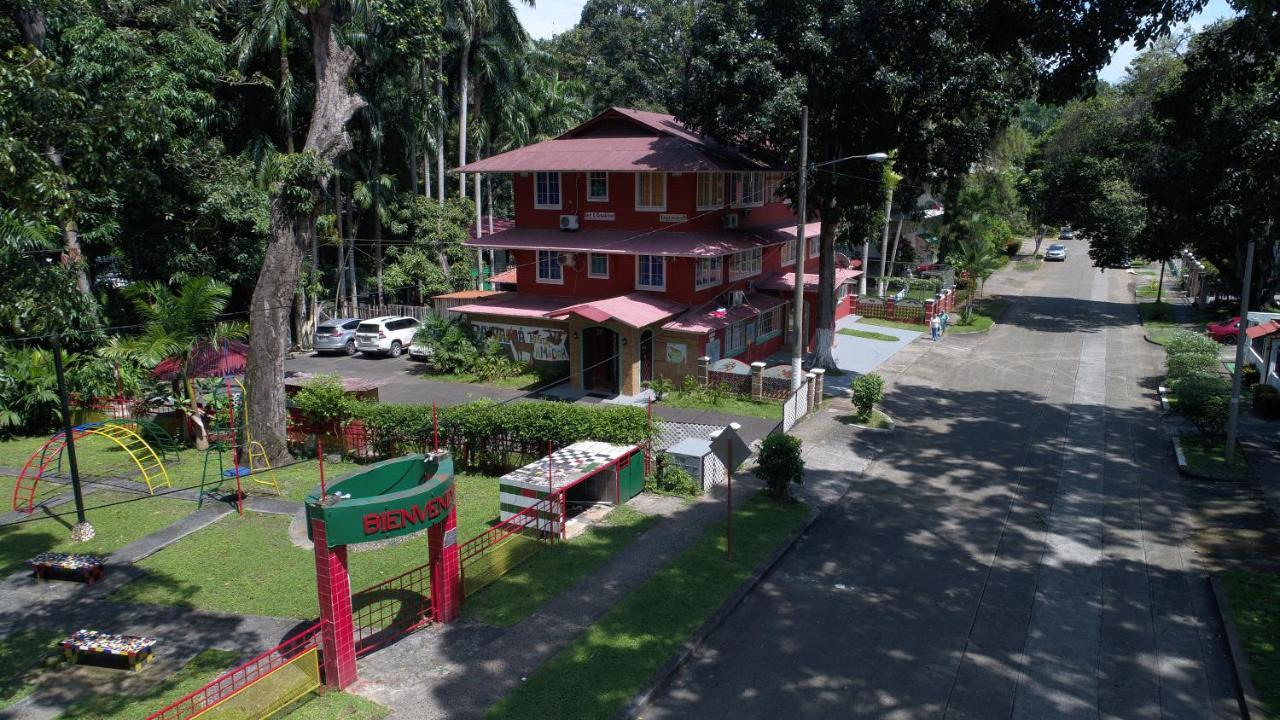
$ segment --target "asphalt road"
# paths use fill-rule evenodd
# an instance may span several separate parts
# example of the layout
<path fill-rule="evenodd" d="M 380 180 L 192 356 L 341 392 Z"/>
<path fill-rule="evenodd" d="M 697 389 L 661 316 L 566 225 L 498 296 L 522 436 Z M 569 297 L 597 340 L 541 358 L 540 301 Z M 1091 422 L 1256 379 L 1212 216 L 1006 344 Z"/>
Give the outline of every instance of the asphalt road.
<path fill-rule="evenodd" d="M 803 426 L 810 486 L 838 486 L 847 492 L 711 638 L 707 646 L 641 714 L 645 718 L 1239 718 L 1226 651 L 1197 558 L 1186 544 L 1191 529 L 1184 493 L 1153 396 L 1160 349 L 1143 342 L 1126 273 L 1091 268 L 1083 242 L 1075 241 L 1068 260 L 1031 272 L 1005 271 L 988 282 L 988 290 L 1017 296 L 1001 324 L 988 335 L 919 341 L 880 367 L 889 384 L 886 408 L 899 424 L 893 436 L 862 436 L 822 415 Z"/>

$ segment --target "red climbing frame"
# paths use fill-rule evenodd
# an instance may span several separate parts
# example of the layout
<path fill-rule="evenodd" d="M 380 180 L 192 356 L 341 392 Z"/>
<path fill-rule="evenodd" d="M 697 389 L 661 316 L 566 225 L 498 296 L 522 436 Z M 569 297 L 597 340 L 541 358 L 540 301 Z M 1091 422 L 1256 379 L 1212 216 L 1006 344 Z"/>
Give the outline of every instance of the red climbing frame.
<path fill-rule="evenodd" d="M 29 458 L 15 484 L 12 501 L 12 509 L 30 514 L 34 509 L 34 500 L 40 478 L 50 464 L 56 461 L 66 443 L 65 433 L 59 432 L 51 437 L 36 451 Z M 86 431 L 73 429 L 73 438 L 78 440 L 88 433 Z M 35 472 L 31 473 L 34 465 Z"/>

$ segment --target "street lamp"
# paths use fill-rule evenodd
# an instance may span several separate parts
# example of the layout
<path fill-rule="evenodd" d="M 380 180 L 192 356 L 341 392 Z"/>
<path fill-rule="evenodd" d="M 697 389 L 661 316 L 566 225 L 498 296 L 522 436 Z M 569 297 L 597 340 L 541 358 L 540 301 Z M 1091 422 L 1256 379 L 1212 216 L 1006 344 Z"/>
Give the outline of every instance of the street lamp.
<path fill-rule="evenodd" d="M 805 230 L 807 223 L 807 179 L 809 170 L 850 160 L 860 159 L 876 162 L 883 162 L 889 159 L 889 154 L 882 152 L 848 156 L 812 164 L 808 164 L 808 109 L 805 105 L 801 110 L 801 153 L 799 179 L 799 207 L 796 237 L 796 255 L 793 303 L 793 324 L 794 328 L 791 387 L 794 391 L 801 386 L 803 371 L 803 357 L 806 335 L 804 317 L 804 288 L 805 264 L 807 257 Z M 865 277 L 868 247 L 864 244 L 862 267 L 862 294 L 865 294 Z"/>

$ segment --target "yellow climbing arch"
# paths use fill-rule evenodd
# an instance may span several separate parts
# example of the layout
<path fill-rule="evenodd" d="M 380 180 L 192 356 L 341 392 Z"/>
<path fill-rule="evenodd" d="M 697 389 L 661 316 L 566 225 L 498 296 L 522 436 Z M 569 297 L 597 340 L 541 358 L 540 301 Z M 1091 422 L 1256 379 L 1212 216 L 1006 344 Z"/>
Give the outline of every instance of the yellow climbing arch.
<path fill-rule="evenodd" d="M 103 437 L 113 442 L 124 450 L 140 471 L 150 493 L 154 494 L 156 487 L 172 487 L 172 483 L 161 459 L 154 450 L 138 433 L 126 426 L 100 423 L 91 423 L 72 428 L 72 437 L 77 440 L 91 435 Z M 57 433 L 31 455 L 15 484 L 12 505 L 13 509 L 31 513 L 34 509 L 34 501 L 39 481 L 46 469 L 57 460 L 66 444 L 65 433 Z"/>

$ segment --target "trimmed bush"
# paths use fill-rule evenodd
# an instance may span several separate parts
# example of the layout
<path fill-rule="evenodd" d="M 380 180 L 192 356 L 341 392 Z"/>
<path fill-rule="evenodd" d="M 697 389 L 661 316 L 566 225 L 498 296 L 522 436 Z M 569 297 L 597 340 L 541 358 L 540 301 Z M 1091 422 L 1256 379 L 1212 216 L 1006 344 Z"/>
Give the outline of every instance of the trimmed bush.
<path fill-rule="evenodd" d="M 1280 390 L 1270 385 L 1258 384 L 1253 387 L 1253 404 L 1254 412 L 1259 416 L 1268 420 L 1280 420 Z"/>
<path fill-rule="evenodd" d="M 1255 366 L 1251 364 L 1246 364 L 1242 369 L 1242 383 L 1244 387 L 1253 387 L 1259 383 L 1261 378 L 1260 370 Z"/>
<path fill-rule="evenodd" d="M 855 409 L 855 418 L 860 421 L 864 421 L 870 418 L 875 405 L 883 400 L 884 378 L 874 373 L 868 373 L 856 379 L 852 385 L 853 398 Z"/>
<path fill-rule="evenodd" d="M 804 463 L 801 454 L 802 441 L 798 438 L 782 433 L 774 433 L 767 436 L 763 441 L 755 474 L 765 482 L 769 495 L 778 501 L 790 497 L 790 484 L 803 484 Z"/>
<path fill-rule="evenodd" d="M 1177 401 L 1177 410 L 1189 419 L 1205 435 L 1214 435 L 1220 433 L 1227 420 L 1231 384 L 1221 377 L 1201 374 L 1193 375 L 1174 381 L 1171 388 Z"/>
<path fill-rule="evenodd" d="M 663 453 L 658 459 L 658 470 L 650 479 L 651 488 L 657 492 L 684 497 L 696 497 L 702 493 L 698 482 L 683 468 L 671 462 Z"/>
<path fill-rule="evenodd" d="M 1168 374 L 1169 380 L 1174 380 L 1192 375 L 1213 373 L 1220 365 L 1217 354 L 1196 353 L 1188 352 L 1169 356 L 1167 360 Z"/>
<path fill-rule="evenodd" d="M 1195 332 L 1184 330 L 1177 330 L 1172 333 L 1164 345 L 1168 356 L 1193 353 L 1218 355 L 1220 347 L 1216 342 L 1204 335 Z"/>
<path fill-rule="evenodd" d="M 292 401 L 309 421 L 318 424 L 327 424 L 342 420 L 347 414 L 351 404 L 345 393 L 343 379 L 335 374 L 322 374 L 304 381 L 298 392 L 293 396 Z"/>

